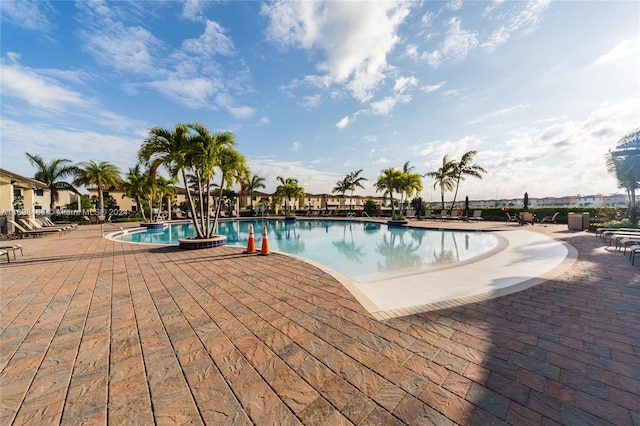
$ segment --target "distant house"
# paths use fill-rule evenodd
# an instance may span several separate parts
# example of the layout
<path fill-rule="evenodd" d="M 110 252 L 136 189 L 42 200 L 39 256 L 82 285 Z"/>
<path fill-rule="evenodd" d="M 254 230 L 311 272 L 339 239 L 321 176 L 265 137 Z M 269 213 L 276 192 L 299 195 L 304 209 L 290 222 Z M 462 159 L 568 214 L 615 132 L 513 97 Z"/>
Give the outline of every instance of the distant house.
<path fill-rule="evenodd" d="M 16 216 L 27 216 L 33 218 L 37 214 L 43 214 L 47 212 L 50 204 L 50 193 L 46 184 L 37 180 L 19 175 L 8 170 L 0 168 L 0 232 L 5 233 L 11 233 L 14 231 L 13 226 L 8 223 L 7 219 L 15 220 Z"/>

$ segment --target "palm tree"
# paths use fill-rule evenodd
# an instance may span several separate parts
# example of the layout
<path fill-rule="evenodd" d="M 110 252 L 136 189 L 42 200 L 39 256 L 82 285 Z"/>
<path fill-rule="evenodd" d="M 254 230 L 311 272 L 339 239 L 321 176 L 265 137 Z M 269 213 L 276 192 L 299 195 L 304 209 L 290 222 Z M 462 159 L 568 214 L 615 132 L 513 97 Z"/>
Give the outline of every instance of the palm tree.
<path fill-rule="evenodd" d="M 278 175 L 277 180 L 281 183 L 276 189 L 276 195 L 280 198 L 284 198 L 290 202 L 285 205 L 285 214 L 290 216 L 289 207 L 291 203 L 291 198 L 299 198 L 304 197 L 305 192 L 303 187 L 298 185 L 298 180 L 294 178 L 287 178 L 285 179 L 279 176 Z"/>
<path fill-rule="evenodd" d="M 392 208 L 392 218 L 396 217 L 395 216 L 395 208 L 393 196 L 393 192 L 398 190 L 400 186 L 402 173 L 400 170 L 393 168 L 388 168 L 383 170 L 374 185 L 376 188 L 376 192 L 384 192 L 385 194 L 389 194 Z"/>
<path fill-rule="evenodd" d="M 349 183 L 347 179 L 348 179 L 346 176 L 345 178 L 340 180 L 336 182 L 336 186 L 332 189 L 332 193 L 338 193 L 342 194 L 343 201 L 342 205 L 346 204 L 344 202 L 345 194 L 349 189 Z"/>
<path fill-rule="evenodd" d="M 240 182 L 248 176 L 249 169 L 246 163 L 246 158 L 234 149 L 225 146 L 218 151 L 215 165 L 220 172 L 219 194 L 216 206 L 216 211 L 213 224 L 210 233 L 211 234 L 215 229 L 222 203 L 222 199 L 224 191 L 229 189 L 235 184 Z"/>
<path fill-rule="evenodd" d="M 404 206 L 406 200 L 408 205 L 409 196 L 410 198 L 414 193 L 422 191 L 422 176 L 419 174 L 412 171 L 416 168 L 413 166 L 409 166 L 410 162 L 407 161 L 404 165 L 400 179 L 400 184 L 399 188 L 401 197 L 400 203 Z"/>
<path fill-rule="evenodd" d="M 149 176 L 150 175 L 141 173 L 141 166 L 138 162 L 134 168 L 130 168 L 125 180 L 121 185 L 121 189 L 124 191 L 123 198 L 126 196 L 135 200 L 137 211 L 141 212 L 143 220 L 146 222 L 146 217 L 142 201 L 146 198 L 146 194 L 148 194 Z"/>
<path fill-rule="evenodd" d="M 629 213 L 631 224 L 635 226 L 638 220 L 638 214 L 636 196 L 636 192 L 640 187 L 640 155 L 617 156 L 613 155 L 609 152 L 606 156 L 606 167 L 609 174 L 617 180 L 618 188 L 626 190 L 629 201 Z"/>
<path fill-rule="evenodd" d="M 25 153 L 31 164 L 37 168 L 34 178 L 46 184 L 50 192 L 50 210 L 53 212 L 59 199 L 59 192 L 62 190 L 68 190 L 78 194 L 79 193 L 72 184 L 61 180 L 68 176 L 74 175 L 76 171 L 76 167 L 68 164 L 72 160 L 64 159 L 55 159 L 47 163 L 38 155 Z"/>
<path fill-rule="evenodd" d="M 454 187 L 454 182 L 455 180 L 454 173 L 456 162 L 448 160 L 447 155 L 445 155 L 442 160 L 442 166 L 436 170 L 426 173 L 425 176 L 432 177 L 435 181 L 433 187 L 435 189 L 440 186 L 442 209 L 446 210 L 444 199 L 444 195 L 445 191 L 452 191 Z"/>
<path fill-rule="evenodd" d="M 353 199 L 353 193 L 357 187 L 364 189 L 362 182 L 368 180 L 364 177 L 360 176 L 362 169 L 349 173 L 345 178 L 344 183 L 349 191 L 351 192 L 351 200 Z M 350 200 L 350 210 L 352 210 L 352 206 Z"/>
<path fill-rule="evenodd" d="M 482 179 L 481 173 L 485 173 L 488 171 L 476 164 L 470 164 L 477 152 L 472 150 L 465 153 L 462 157 L 460 161 L 454 163 L 453 176 L 455 183 L 455 191 L 453 200 L 451 206 L 451 212 L 453 211 L 459 187 L 461 181 L 465 180 L 465 176 L 469 176 Z"/>
<path fill-rule="evenodd" d="M 122 182 L 120 169 L 116 166 L 107 162 L 101 162 L 97 163 L 93 161 L 89 161 L 77 164 L 76 177 L 73 184 L 88 186 L 94 185 L 98 188 L 99 200 L 99 207 L 98 214 L 104 217 L 104 196 L 103 191 L 113 187 L 119 188 Z"/>
<path fill-rule="evenodd" d="M 162 202 L 166 197 L 167 205 L 167 218 L 171 221 L 171 209 L 172 205 L 171 201 L 177 192 L 177 188 L 175 187 L 176 179 L 175 177 L 168 179 L 161 176 L 157 176 L 154 185 L 154 191 L 158 198 L 158 203 L 161 209 L 162 207 Z"/>
<path fill-rule="evenodd" d="M 211 237 L 218 220 L 223 191 L 228 188 L 223 185 L 239 180 L 246 175 L 246 161 L 242 155 L 230 148 L 237 144 L 232 132 L 223 132 L 211 134 L 203 124 L 194 121 L 187 126 L 197 132 L 193 140 L 196 146 L 191 159 L 191 165 L 198 179 L 199 193 L 204 194 L 204 201 L 201 205 L 201 225 L 206 239 Z M 211 184 L 216 168 L 223 172 L 219 187 L 218 203 L 215 208 L 214 221 L 212 225 L 209 220 L 209 213 L 210 209 L 208 205 L 211 195 Z M 242 172 L 240 175 L 234 172 Z M 240 168 L 236 171 L 234 167 Z"/>
<path fill-rule="evenodd" d="M 204 238 L 204 234 L 198 225 L 194 199 L 189 189 L 187 172 L 191 167 L 191 161 L 195 154 L 195 144 L 193 135 L 189 134 L 189 127 L 181 123 L 177 123 L 172 131 L 170 130 L 155 126 L 149 130 L 149 135 L 139 150 L 138 155 L 139 160 L 144 164 L 149 166 L 149 172 L 150 176 L 155 176 L 156 171 L 160 166 L 164 166 L 168 170 L 170 177 L 176 177 L 179 173 L 182 177 L 187 196 L 190 212 L 198 238 Z"/>
<path fill-rule="evenodd" d="M 251 175 L 248 179 L 241 184 L 242 190 L 243 193 L 247 192 L 250 198 L 250 203 L 251 209 L 253 212 L 253 198 L 256 191 L 261 188 L 265 188 L 264 182 L 265 180 L 264 178 L 256 175 Z"/>

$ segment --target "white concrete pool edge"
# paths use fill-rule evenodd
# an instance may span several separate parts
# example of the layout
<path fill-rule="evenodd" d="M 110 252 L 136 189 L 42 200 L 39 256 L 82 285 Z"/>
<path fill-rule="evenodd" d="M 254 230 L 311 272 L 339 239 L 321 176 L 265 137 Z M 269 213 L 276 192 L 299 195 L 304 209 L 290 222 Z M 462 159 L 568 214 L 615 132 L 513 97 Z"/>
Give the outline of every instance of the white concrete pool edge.
<path fill-rule="evenodd" d="M 294 256 L 319 268 L 337 279 L 358 301 L 362 306 L 378 320 L 382 320 L 479 302 L 521 291 L 554 278 L 572 266 L 578 256 L 577 250 L 568 244 L 535 232 L 521 230 L 517 231 L 494 231 L 508 241 L 507 247 L 496 254 L 461 266 L 442 270 L 426 271 L 385 280 L 382 273 L 372 282 L 355 282 L 323 265 L 298 256 Z"/>

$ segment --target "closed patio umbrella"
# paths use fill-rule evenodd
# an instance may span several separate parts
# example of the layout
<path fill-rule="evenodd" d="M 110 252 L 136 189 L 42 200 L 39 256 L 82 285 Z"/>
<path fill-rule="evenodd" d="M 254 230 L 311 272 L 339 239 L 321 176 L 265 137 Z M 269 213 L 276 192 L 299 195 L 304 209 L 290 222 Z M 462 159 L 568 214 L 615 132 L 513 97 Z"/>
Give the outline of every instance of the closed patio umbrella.
<path fill-rule="evenodd" d="M 468 194 L 465 198 L 465 208 L 466 216 L 469 217 L 469 201 Z"/>
<path fill-rule="evenodd" d="M 526 213 L 528 211 L 529 197 L 527 192 L 525 192 L 524 197 L 523 205 L 523 209 Z"/>

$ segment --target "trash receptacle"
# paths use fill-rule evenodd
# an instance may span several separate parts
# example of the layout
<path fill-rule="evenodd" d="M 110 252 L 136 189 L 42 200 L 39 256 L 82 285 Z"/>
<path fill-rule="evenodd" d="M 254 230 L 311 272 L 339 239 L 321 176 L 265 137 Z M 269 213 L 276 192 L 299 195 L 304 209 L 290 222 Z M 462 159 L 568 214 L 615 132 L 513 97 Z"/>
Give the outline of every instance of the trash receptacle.
<path fill-rule="evenodd" d="M 587 230 L 589 229 L 590 221 L 590 216 L 589 212 L 583 212 L 582 215 L 582 228 L 583 230 Z"/>
<path fill-rule="evenodd" d="M 571 212 L 569 213 L 568 214 L 568 229 L 571 230 L 582 230 L 583 225 L 583 221 L 582 214 L 578 213 Z"/>
<path fill-rule="evenodd" d="M 570 212 L 568 215 L 568 228 L 571 230 L 584 230 L 589 228 L 590 217 L 588 212 L 579 213 Z"/>

